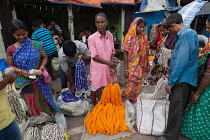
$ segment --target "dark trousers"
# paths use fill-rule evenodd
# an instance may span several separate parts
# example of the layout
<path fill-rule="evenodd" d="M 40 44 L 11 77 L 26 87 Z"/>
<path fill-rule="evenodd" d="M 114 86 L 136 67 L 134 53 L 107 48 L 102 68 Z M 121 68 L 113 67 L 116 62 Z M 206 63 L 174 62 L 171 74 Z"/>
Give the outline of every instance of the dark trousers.
<path fill-rule="evenodd" d="M 22 140 L 22 138 L 20 130 L 17 122 L 16 121 L 15 119 L 14 121 L 5 128 L 1 130 L 0 131 L 0 139 L 3 140 Z"/>
<path fill-rule="evenodd" d="M 191 91 L 194 90 L 195 87 L 192 86 L 187 83 L 178 83 L 180 84 L 176 84 L 172 89 L 172 93 L 170 96 L 170 101 L 169 112 L 167 128 L 165 133 L 163 137 L 168 140 L 178 140 L 180 131 L 180 127 L 183 113 L 184 113 L 184 111 L 187 99 Z"/>

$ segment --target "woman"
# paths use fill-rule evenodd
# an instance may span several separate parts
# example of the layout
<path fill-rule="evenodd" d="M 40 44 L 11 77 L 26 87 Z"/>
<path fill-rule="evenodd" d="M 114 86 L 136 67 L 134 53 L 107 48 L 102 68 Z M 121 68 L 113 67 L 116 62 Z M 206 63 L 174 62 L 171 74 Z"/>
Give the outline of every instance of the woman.
<path fill-rule="evenodd" d="M 147 71 L 148 53 L 148 40 L 145 34 L 143 33 L 146 25 L 146 21 L 143 18 L 137 17 L 131 24 L 123 42 L 124 56 L 124 66 L 125 70 L 124 71 L 124 75 L 126 79 L 126 85 L 123 94 L 123 98 L 124 100 L 128 100 L 128 99 L 132 102 L 136 102 L 137 97 L 140 92 L 142 85 L 142 79 L 145 75 Z"/>
<path fill-rule="evenodd" d="M 191 102 L 193 103 L 189 111 L 184 114 L 181 127 L 181 132 L 185 135 L 193 140 L 205 140 L 209 139 L 210 135 L 210 116 L 209 118 L 210 110 L 210 61 L 210 40 L 205 46 L 199 60 L 199 76 L 201 80 L 197 89 L 194 93 L 191 98 Z M 206 24 L 206 29 L 210 34 L 210 19 L 207 19 Z"/>
<path fill-rule="evenodd" d="M 17 41 L 16 43 L 8 47 L 7 52 L 7 58 L 9 66 L 13 67 L 14 68 L 14 72 L 18 75 L 15 81 L 15 85 L 17 89 L 21 89 L 21 93 L 28 107 L 30 115 L 40 115 L 42 111 L 43 112 L 48 113 L 46 114 L 52 115 L 52 111 L 49 105 L 48 106 L 48 102 L 54 109 L 59 111 L 59 108 L 54 104 L 51 93 L 50 86 L 49 84 L 46 84 L 41 76 L 45 66 L 47 62 L 47 57 L 43 48 L 41 42 L 33 41 L 29 38 L 27 37 L 28 35 L 27 27 L 26 26 L 22 21 L 18 20 L 13 20 L 11 26 L 13 33 L 13 35 Z M 29 70 L 35 69 L 38 70 L 36 74 L 37 75 L 37 79 L 32 79 L 28 77 L 32 75 L 30 74 Z"/>
<path fill-rule="evenodd" d="M 172 51 L 174 47 L 175 35 L 173 35 L 169 32 L 168 31 L 166 25 L 166 21 L 161 21 L 156 27 L 156 37 L 151 41 L 149 43 L 150 49 L 151 47 L 150 55 L 154 56 L 153 63 L 151 63 L 151 66 L 152 68 L 149 80 L 150 85 L 156 85 L 157 81 L 162 77 L 168 77 L 168 64 L 167 64 L 171 56 L 171 51 Z"/>

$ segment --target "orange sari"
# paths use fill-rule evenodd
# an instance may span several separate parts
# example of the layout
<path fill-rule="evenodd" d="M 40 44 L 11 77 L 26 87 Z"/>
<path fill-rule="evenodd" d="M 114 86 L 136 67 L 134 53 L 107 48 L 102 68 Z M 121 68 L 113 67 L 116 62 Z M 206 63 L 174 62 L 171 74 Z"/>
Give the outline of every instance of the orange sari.
<path fill-rule="evenodd" d="M 136 98 L 140 93 L 142 86 L 142 80 L 143 78 L 146 74 L 148 66 L 148 41 L 147 37 L 143 33 L 139 35 L 136 34 L 136 30 L 137 22 L 140 18 L 136 18 L 131 24 L 128 32 L 126 35 L 122 46 L 124 50 L 128 52 L 128 63 L 129 77 L 130 78 L 126 79 L 126 85 L 123 94 L 123 98 L 124 100 L 128 100 L 128 99 L 133 102 L 137 101 L 136 100 Z"/>

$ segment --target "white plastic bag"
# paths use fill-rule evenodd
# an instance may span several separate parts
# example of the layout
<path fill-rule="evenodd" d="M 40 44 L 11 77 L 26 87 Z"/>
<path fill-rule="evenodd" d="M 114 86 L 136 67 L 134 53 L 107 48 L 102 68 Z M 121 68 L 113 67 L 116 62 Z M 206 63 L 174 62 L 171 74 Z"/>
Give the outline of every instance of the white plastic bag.
<path fill-rule="evenodd" d="M 167 122 L 168 116 L 169 106 L 170 102 L 168 101 L 169 97 L 167 93 L 165 91 L 165 86 L 167 83 L 167 79 L 160 78 L 157 84 L 154 89 L 153 87 L 147 87 L 147 89 L 144 89 L 144 92 L 140 94 L 137 98 L 137 117 L 136 122 L 138 131 L 140 134 L 155 135 L 163 135 L 164 132 L 167 126 Z M 153 91 L 150 90 L 153 89 Z"/>
<path fill-rule="evenodd" d="M 138 131 L 140 134 L 155 135 L 163 135 L 165 130 L 167 126 L 167 122 L 169 107 L 169 101 L 163 100 L 154 100 L 140 99 L 138 96 L 137 101 L 137 118 L 136 122 Z"/>
<path fill-rule="evenodd" d="M 67 130 L 67 122 L 65 117 L 63 113 L 57 112 L 56 112 L 54 116 L 55 120 L 57 123 L 59 128 L 62 132 Z"/>
<path fill-rule="evenodd" d="M 43 112 L 41 112 L 41 115 L 37 116 L 33 116 L 29 118 L 29 125 L 32 126 L 35 124 L 40 124 L 44 122 L 48 121 L 52 119 L 52 117 L 47 114 Z"/>

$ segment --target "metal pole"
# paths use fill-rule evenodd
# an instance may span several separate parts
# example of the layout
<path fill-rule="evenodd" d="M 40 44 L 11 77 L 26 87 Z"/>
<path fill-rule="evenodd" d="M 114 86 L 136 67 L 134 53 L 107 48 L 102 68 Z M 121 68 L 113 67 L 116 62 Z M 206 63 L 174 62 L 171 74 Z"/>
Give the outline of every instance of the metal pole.
<path fill-rule="evenodd" d="M 71 4 L 67 6 L 68 14 L 68 29 L 70 33 L 70 37 L 73 42 L 75 40 L 74 35 L 74 27 L 73 20 L 74 16 L 73 15 L 72 4 Z"/>

